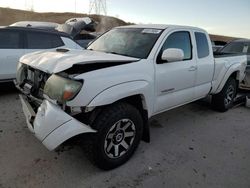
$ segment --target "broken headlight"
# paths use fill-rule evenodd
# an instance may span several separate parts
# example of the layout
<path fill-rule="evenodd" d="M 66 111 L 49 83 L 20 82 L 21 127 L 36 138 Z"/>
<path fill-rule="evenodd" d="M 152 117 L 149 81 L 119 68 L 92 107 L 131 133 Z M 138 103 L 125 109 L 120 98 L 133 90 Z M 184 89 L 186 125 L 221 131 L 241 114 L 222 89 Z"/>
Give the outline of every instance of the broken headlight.
<path fill-rule="evenodd" d="M 45 85 L 44 90 L 44 95 L 47 95 L 50 99 L 55 100 L 61 104 L 66 102 L 67 101 L 71 100 L 77 95 L 80 90 L 82 86 L 82 83 L 83 82 L 65 78 L 54 74 L 51 76 L 50 76 Z"/>

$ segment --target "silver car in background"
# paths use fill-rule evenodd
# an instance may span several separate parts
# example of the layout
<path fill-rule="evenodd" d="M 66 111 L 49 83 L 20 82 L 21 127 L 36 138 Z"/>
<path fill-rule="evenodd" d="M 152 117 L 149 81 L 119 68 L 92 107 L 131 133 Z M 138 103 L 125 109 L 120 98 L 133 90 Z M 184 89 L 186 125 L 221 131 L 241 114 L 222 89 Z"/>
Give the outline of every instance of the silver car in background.
<path fill-rule="evenodd" d="M 66 21 L 65 23 L 61 24 L 56 23 L 52 22 L 31 21 L 24 21 L 16 22 L 10 26 L 19 27 L 34 28 L 52 31 L 57 31 L 61 32 L 66 33 L 71 36 L 73 40 L 77 42 L 78 44 L 84 48 L 86 48 L 89 43 L 95 39 L 98 35 L 95 31 L 95 27 L 97 26 L 97 22 L 96 22 L 92 19 L 88 17 L 85 17 L 81 18 L 72 18 Z"/>

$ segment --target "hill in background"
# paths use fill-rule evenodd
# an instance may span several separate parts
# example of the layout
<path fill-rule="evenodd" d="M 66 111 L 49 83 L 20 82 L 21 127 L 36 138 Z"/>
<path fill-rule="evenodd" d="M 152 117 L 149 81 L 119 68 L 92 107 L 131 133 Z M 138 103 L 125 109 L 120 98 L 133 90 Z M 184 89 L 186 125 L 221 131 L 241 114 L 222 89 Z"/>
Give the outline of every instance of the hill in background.
<path fill-rule="evenodd" d="M 1 8 L 0 6 L 0 25 L 5 26 L 6 26 L 19 21 L 45 21 L 50 22 L 63 23 L 67 20 L 74 17 L 85 17 L 87 16 L 93 19 L 99 23 L 97 27 L 97 32 L 103 32 L 112 28 L 116 26 L 126 25 L 129 23 L 124 22 L 124 21 L 117 18 L 107 16 L 95 15 L 91 15 L 75 13 L 46 13 L 40 13 L 28 11 L 13 9 L 5 8 Z"/>
<path fill-rule="evenodd" d="M 97 27 L 97 32 L 103 32 L 108 30 L 114 27 L 119 26 L 131 24 L 117 18 L 108 16 L 97 15 L 93 15 L 74 13 L 44 13 L 40 13 L 29 11 L 20 10 L 7 8 L 1 8 L 0 6 L 0 25 L 5 26 L 6 26 L 19 21 L 46 21 L 50 22 L 63 23 L 67 20 L 74 17 L 85 17 L 87 16 L 93 19 L 99 23 Z M 227 42 L 237 38 L 224 36 L 214 35 L 210 35 L 211 39 L 215 41 L 223 41 Z"/>
<path fill-rule="evenodd" d="M 237 39 L 239 38 L 226 36 L 216 35 L 210 34 L 210 37 L 212 41 L 220 41 L 229 42 L 233 40 Z"/>

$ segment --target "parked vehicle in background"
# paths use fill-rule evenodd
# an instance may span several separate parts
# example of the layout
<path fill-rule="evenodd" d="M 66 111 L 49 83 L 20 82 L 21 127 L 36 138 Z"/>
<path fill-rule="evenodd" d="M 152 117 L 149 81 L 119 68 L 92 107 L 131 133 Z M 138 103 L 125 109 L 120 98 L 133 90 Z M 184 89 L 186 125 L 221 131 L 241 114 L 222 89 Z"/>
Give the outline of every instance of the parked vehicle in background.
<path fill-rule="evenodd" d="M 223 41 L 211 41 L 212 45 L 213 52 L 217 52 L 218 51 L 226 45 L 227 43 Z"/>
<path fill-rule="evenodd" d="M 72 18 L 66 21 L 65 24 L 61 25 L 62 26 L 60 29 L 60 25 L 57 29 L 60 31 L 65 32 L 72 36 L 74 40 L 78 42 L 83 48 L 86 48 L 89 43 L 97 37 L 97 35 L 92 32 L 95 32 L 95 28 L 97 24 L 95 21 L 88 17 L 83 17 L 85 18 Z M 72 27 L 67 27 L 70 26 Z M 72 28 L 74 29 L 69 29 Z"/>
<path fill-rule="evenodd" d="M 250 90 L 250 40 L 248 39 L 237 39 L 239 40 L 235 40 L 229 43 L 223 48 L 219 51 L 220 53 L 225 54 L 240 54 L 247 55 L 248 63 L 247 62 L 246 74 L 245 78 L 241 84 L 240 83 L 240 88 L 242 89 L 246 89 Z"/>
<path fill-rule="evenodd" d="M 50 22 L 33 21 L 32 21 L 19 21 L 21 22 L 17 22 L 10 25 L 10 26 L 15 27 L 20 27 L 35 28 L 39 29 L 52 30 L 56 30 L 56 28 L 57 28 L 59 24 L 58 23 Z"/>
<path fill-rule="evenodd" d="M 55 31 L 47 31 L 39 29 L 19 27 L 10 26 L 8 27 L 1 27 L 0 30 L 0 82 L 7 82 L 13 80 L 16 76 L 16 69 L 19 59 L 25 54 L 37 51 L 44 50 L 52 50 L 58 48 L 82 49 L 77 43 L 73 41 L 69 35 Z"/>
<path fill-rule="evenodd" d="M 81 33 L 77 34 L 74 38 L 75 42 L 76 40 L 78 44 L 84 48 L 87 48 L 88 44 L 97 38 L 98 35 L 95 33 L 87 33 L 83 31 Z"/>
<path fill-rule="evenodd" d="M 97 23 L 92 19 L 88 17 L 84 17 L 82 18 L 72 18 L 66 21 L 65 24 L 71 25 L 77 32 L 78 34 L 78 32 L 83 30 L 91 32 L 95 32 L 96 31 L 95 27 L 96 28 Z"/>
<path fill-rule="evenodd" d="M 244 79 L 247 60 L 245 55 L 226 55 L 214 57 L 209 36 L 206 31 L 195 27 L 160 25 L 134 25 L 115 28 L 102 35 L 90 45 L 87 50 L 81 51 L 71 50 L 64 53 L 55 52 L 39 53 L 27 55 L 20 59 L 17 74 L 16 86 L 24 94 L 20 96 L 28 127 L 35 135 L 49 150 L 53 150 L 65 141 L 77 135 L 86 136 L 87 132 L 91 137 L 89 147 L 92 154 L 92 159 L 101 169 L 112 169 L 126 162 L 132 155 L 142 139 L 147 142 L 150 140 L 149 133 L 148 119 L 155 115 L 205 97 L 212 94 L 212 105 L 217 111 L 225 112 L 232 106 L 237 90 L 237 85 Z M 41 79 L 33 81 L 33 75 L 37 75 Z"/>
<path fill-rule="evenodd" d="M 23 21 L 17 22 L 11 25 L 12 26 L 21 27 L 34 28 L 48 30 L 55 30 L 57 31 L 66 33 L 71 36 L 73 40 L 75 40 L 78 44 L 84 48 L 86 48 L 89 43 L 97 37 L 97 34 L 93 32 L 95 32 L 95 28 L 97 24 L 95 21 L 88 17 L 85 17 L 81 18 L 72 18 L 68 20 L 63 24 L 60 24 L 51 22 L 31 21 Z"/>

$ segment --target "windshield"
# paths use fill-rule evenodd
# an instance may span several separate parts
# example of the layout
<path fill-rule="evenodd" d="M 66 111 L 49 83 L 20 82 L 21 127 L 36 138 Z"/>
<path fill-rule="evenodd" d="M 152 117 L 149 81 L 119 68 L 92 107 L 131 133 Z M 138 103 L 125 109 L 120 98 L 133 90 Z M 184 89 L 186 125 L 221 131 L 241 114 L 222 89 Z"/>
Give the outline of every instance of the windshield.
<path fill-rule="evenodd" d="M 250 54 L 250 43 L 240 42 L 232 42 L 228 44 L 220 51 L 223 53 L 245 53 Z"/>
<path fill-rule="evenodd" d="M 128 28 L 118 28 L 116 29 L 110 30 L 110 31 L 104 34 L 91 44 L 87 49 L 92 50 L 122 55 L 132 57 L 143 59 L 147 58 L 152 48 L 162 32 L 163 31 L 158 29 L 154 29 Z"/>

